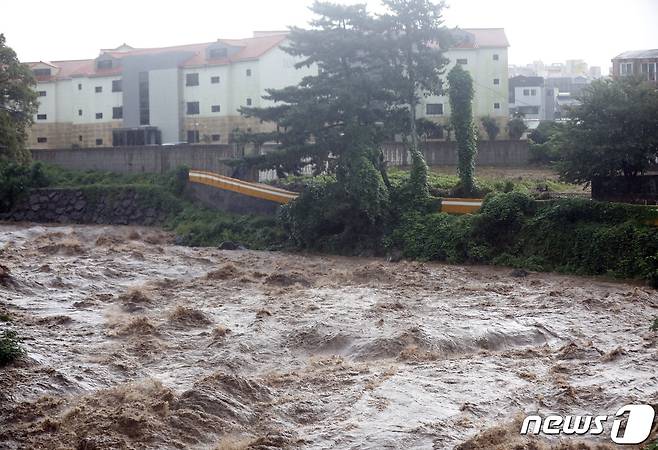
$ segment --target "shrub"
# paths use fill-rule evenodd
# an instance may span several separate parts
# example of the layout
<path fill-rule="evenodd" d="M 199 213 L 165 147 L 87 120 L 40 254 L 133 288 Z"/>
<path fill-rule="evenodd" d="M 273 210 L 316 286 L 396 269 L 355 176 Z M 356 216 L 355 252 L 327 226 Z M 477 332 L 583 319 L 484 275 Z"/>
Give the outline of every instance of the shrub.
<path fill-rule="evenodd" d="M 550 270 L 587 275 L 604 275 L 623 278 L 643 278 L 654 286 L 658 286 L 658 228 L 646 224 L 647 220 L 656 216 L 656 212 L 650 209 L 631 205 L 610 204 L 583 200 L 559 200 L 547 202 L 538 202 L 519 192 L 492 194 L 487 197 L 479 214 L 458 217 L 441 214 L 407 214 L 402 219 L 403 227 L 396 227 L 387 237 L 387 246 L 400 248 L 404 256 L 416 259 L 498 264 L 527 268 L 533 270 Z"/>
<path fill-rule="evenodd" d="M 48 184 L 47 176 L 45 175 L 43 167 L 39 162 L 32 165 L 26 165 L 0 160 L 0 212 L 5 212 L 11 209 L 20 196 L 32 187 L 41 187 Z"/>
<path fill-rule="evenodd" d="M 483 116 L 480 120 L 490 141 L 494 141 L 500 132 L 500 128 L 497 122 L 493 117 L 489 116 Z"/>
<path fill-rule="evenodd" d="M 523 134 L 527 129 L 527 127 L 524 122 L 522 118 L 518 117 L 515 117 L 508 122 L 507 127 L 509 137 L 513 140 L 517 140 L 521 138 Z"/>
<path fill-rule="evenodd" d="M 25 351 L 20 345 L 21 340 L 18 336 L 17 332 L 12 330 L 4 330 L 0 336 L 0 366 L 6 365 L 24 355 Z"/>

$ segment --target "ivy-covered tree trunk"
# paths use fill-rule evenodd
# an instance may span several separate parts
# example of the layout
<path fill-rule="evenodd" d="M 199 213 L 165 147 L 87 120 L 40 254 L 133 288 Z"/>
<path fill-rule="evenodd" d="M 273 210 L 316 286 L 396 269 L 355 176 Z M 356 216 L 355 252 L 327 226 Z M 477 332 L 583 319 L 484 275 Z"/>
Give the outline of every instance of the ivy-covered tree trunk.
<path fill-rule="evenodd" d="M 409 107 L 410 113 L 410 136 L 411 140 L 409 150 L 411 158 L 411 163 L 410 181 L 414 194 L 420 199 L 424 199 L 429 196 L 428 179 L 428 168 L 421 148 L 420 148 L 416 123 L 416 113 L 417 101 L 414 94 Z"/>
<path fill-rule="evenodd" d="M 477 136 L 472 114 L 473 82 L 470 74 L 457 64 L 448 74 L 449 92 L 449 99 L 451 110 L 451 123 L 453 127 L 457 144 L 458 158 L 458 175 L 460 179 L 460 189 L 463 195 L 473 195 L 475 191 L 474 173 L 475 169 L 475 158 L 477 151 Z"/>

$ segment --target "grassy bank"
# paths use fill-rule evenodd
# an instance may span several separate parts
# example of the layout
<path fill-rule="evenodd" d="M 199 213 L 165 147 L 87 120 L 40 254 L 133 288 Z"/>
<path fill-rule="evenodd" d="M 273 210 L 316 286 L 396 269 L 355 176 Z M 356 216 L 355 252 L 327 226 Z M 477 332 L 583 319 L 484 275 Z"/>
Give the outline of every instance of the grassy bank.
<path fill-rule="evenodd" d="M 160 225 L 176 234 L 181 244 L 193 246 L 211 246 L 227 240 L 236 241 L 254 249 L 298 248 L 348 254 L 374 254 L 397 251 L 411 259 L 514 266 L 532 270 L 643 279 L 658 285 L 658 229 L 647 224 L 656 215 L 655 210 L 639 206 L 603 203 L 580 199 L 539 200 L 543 188 L 559 192 L 573 187 L 556 181 L 520 177 L 509 179 L 479 179 L 480 188 L 489 193 L 480 214 L 457 216 L 431 212 L 407 211 L 402 201 L 391 201 L 390 211 L 379 219 L 358 222 L 345 211 L 331 214 L 345 205 L 339 201 L 326 203 L 323 199 L 323 189 L 332 183 L 332 177 L 293 178 L 282 181 L 278 185 L 300 189 L 315 186 L 309 190 L 321 196 L 308 203 L 302 215 L 320 222 L 313 228 L 318 234 L 301 245 L 283 230 L 300 233 L 304 230 L 286 228 L 274 218 L 231 214 L 202 207 L 186 198 L 183 191 L 186 179 L 184 168 L 166 175 L 145 174 L 123 175 L 100 172 L 77 172 L 36 164 L 18 177 L 16 169 L 0 171 L 0 187 L 13 195 L 26 188 L 39 186 L 68 187 L 82 190 L 88 200 L 130 188 L 136 191 L 144 207 L 164 211 Z M 449 192 L 457 183 L 457 176 L 431 172 L 430 181 L 434 193 Z M 389 174 L 394 190 L 400 189 L 408 175 L 407 171 L 393 170 Z"/>
<path fill-rule="evenodd" d="M 152 208 L 164 213 L 160 224 L 164 229 L 174 232 L 181 244 L 193 246 L 212 246 L 228 240 L 238 242 L 252 249 L 267 249 L 280 248 L 284 241 L 283 233 L 275 218 L 245 215 L 237 215 L 206 208 L 189 200 L 183 193 L 187 177 L 185 168 L 181 168 L 164 175 L 156 174 L 138 174 L 126 175 L 97 171 L 71 171 L 52 166 L 37 163 L 29 167 L 12 166 L 6 165 L 0 168 L 0 188 L 6 201 L 0 208 L 0 212 L 7 209 L 31 188 L 46 187 L 71 188 L 82 191 L 87 202 L 91 204 L 103 198 L 111 202 L 113 198 L 120 198 L 122 192 L 129 190 L 136 193 L 136 198 L 144 208 Z"/>
<path fill-rule="evenodd" d="M 479 215 L 451 216 L 443 213 L 427 214 L 408 213 L 403 216 L 400 223 L 387 238 L 387 246 L 401 250 L 404 256 L 413 259 L 503 265 L 542 271 L 552 271 L 583 275 L 604 275 L 618 278 L 643 279 L 658 287 L 658 228 L 647 224 L 658 216 L 656 210 L 640 206 L 605 203 L 579 199 L 536 201 L 524 193 L 513 192 L 488 195 Z"/>

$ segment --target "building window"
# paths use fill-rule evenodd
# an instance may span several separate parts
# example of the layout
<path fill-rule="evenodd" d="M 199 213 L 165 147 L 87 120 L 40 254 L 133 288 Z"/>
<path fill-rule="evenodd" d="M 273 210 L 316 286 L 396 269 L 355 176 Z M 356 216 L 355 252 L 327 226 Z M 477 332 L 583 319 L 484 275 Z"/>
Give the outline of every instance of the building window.
<path fill-rule="evenodd" d="M 78 90 L 82 90 L 82 84 L 80 83 L 78 83 Z"/>
<path fill-rule="evenodd" d="M 443 115 L 443 104 L 435 103 L 430 103 L 426 104 L 426 115 Z"/>
<path fill-rule="evenodd" d="M 537 94 L 537 93 L 536 89 L 531 89 L 530 91 L 530 95 L 532 96 L 536 96 Z"/>
<path fill-rule="evenodd" d="M 103 69 L 111 69 L 112 67 L 112 60 L 110 59 L 106 59 L 108 60 L 101 60 L 97 62 L 97 68 L 102 70 Z"/>
<path fill-rule="evenodd" d="M 43 68 L 41 69 L 34 69 L 33 72 L 34 76 L 39 77 L 50 76 L 51 74 L 51 69 L 47 68 Z"/>
<path fill-rule="evenodd" d="M 657 80 L 656 73 L 656 69 L 657 63 L 642 63 L 641 68 L 642 73 L 647 80 L 650 81 L 655 81 Z"/>
<path fill-rule="evenodd" d="M 78 137 L 79 142 L 82 142 L 83 141 L 83 137 L 84 136 L 80 135 Z"/>
<path fill-rule="evenodd" d="M 45 91 L 38 91 L 38 96 L 41 97 L 45 97 L 47 94 L 47 92 Z"/>
<path fill-rule="evenodd" d="M 211 79 L 211 84 L 216 84 L 220 83 L 220 77 L 218 76 L 212 76 Z"/>
<path fill-rule="evenodd" d="M 500 103 L 497 102 L 493 104 L 494 109 L 500 109 Z"/>
<path fill-rule="evenodd" d="M 220 141 L 221 136 L 219 135 L 221 134 L 213 134 L 212 133 L 211 138 L 213 142 L 217 142 Z"/>
<path fill-rule="evenodd" d="M 212 105 L 211 108 L 211 112 L 220 112 L 220 105 Z"/>
<path fill-rule="evenodd" d="M 493 84 L 495 85 L 499 85 L 500 83 L 500 79 L 496 78 L 493 80 Z"/>
<path fill-rule="evenodd" d="M 530 90 L 528 89 L 524 89 L 523 91 L 523 95 L 525 96 L 529 96 L 530 94 Z"/>
<path fill-rule="evenodd" d="M 139 101 L 140 121 L 140 125 L 150 125 L 150 110 L 149 87 L 149 72 L 140 72 L 138 77 L 139 79 Z"/>
<path fill-rule="evenodd" d="M 78 110 L 78 115 L 81 116 L 83 115 L 83 110 L 81 109 Z"/>
<path fill-rule="evenodd" d="M 95 141 L 96 145 L 98 146 L 103 145 L 103 139 L 99 138 L 98 137 Z"/>
<path fill-rule="evenodd" d="M 96 113 L 95 116 L 96 119 L 98 120 L 103 118 L 103 113 Z"/>
<path fill-rule="evenodd" d="M 227 48 L 213 48 L 215 49 L 210 49 L 209 54 L 209 58 L 212 59 L 224 58 L 227 57 L 227 52 L 228 54 Z"/>
<path fill-rule="evenodd" d="M 121 107 L 113 107 L 113 119 L 122 119 L 123 117 L 123 108 Z"/>
<path fill-rule="evenodd" d="M 620 74 L 623 76 L 632 75 L 633 73 L 633 65 L 632 61 L 627 63 L 621 63 L 620 66 Z"/>
<path fill-rule="evenodd" d="M 187 108 L 186 113 L 189 115 L 194 115 L 199 114 L 200 109 L 199 108 L 199 103 L 198 101 L 196 102 L 187 102 Z"/>
<path fill-rule="evenodd" d="M 247 106 L 251 106 L 252 104 L 252 100 L 251 98 L 247 98 L 246 100 L 246 104 Z"/>
<path fill-rule="evenodd" d="M 112 92 L 122 92 L 122 80 L 120 79 L 118 80 L 113 80 L 112 83 Z"/>
<path fill-rule="evenodd" d="M 199 130 L 188 130 L 187 133 L 187 142 L 190 143 L 198 143 L 200 142 L 199 137 Z"/>
<path fill-rule="evenodd" d="M 101 93 L 103 89 L 102 90 L 102 86 L 96 86 L 95 89 L 95 93 Z"/>
<path fill-rule="evenodd" d="M 468 60 L 465 58 L 460 58 L 462 59 L 457 59 L 456 62 L 457 64 L 464 65 L 468 64 Z"/>
<path fill-rule="evenodd" d="M 47 138 L 45 137 L 37 137 L 37 142 L 40 143 L 45 143 L 47 142 Z"/>
<path fill-rule="evenodd" d="M 37 120 L 47 120 L 47 114 L 37 114 Z"/>
<path fill-rule="evenodd" d="M 493 59 L 494 61 L 498 61 L 499 59 L 499 55 L 497 54 L 493 54 Z"/>
<path fill-rule="evenodd" d="M 251 77 L 252 75 L 252 70 L 250 69 L 246 69 L 246 75 L 247 77 Z"/>
<path fill-rule="evenodd" d="M 186 86 L 198 86 L 199 84 L 199 74 L 197 73 L 189 73 L 191 74 L 186 74 Z"/>

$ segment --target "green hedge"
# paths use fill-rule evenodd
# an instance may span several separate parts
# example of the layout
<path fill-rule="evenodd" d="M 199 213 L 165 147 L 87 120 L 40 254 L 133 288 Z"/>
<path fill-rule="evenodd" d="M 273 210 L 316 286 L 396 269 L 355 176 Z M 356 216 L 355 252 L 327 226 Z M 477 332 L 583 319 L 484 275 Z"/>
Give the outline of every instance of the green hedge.
<path fill-rule="evenodd" d="M 586 275 L 604 275 L 623 278 L 642 278 L 658 286 L 658 228 L 648 225 L 648 221 L 658 216 L 656 211 L 647 207 L 596 202 L 585 200 L 561 200 L 538 202 L 523 194 L 514 192 L 488 196 L 479 214 L 462 216 L 452 216 L 442 213 L 423 215 L 412 213 L 406 215 L 387 239 L 388 246 L 400 248 L 405 256 L 413 259 L 498 264 L 538 270 L 556 271 Z"/>

